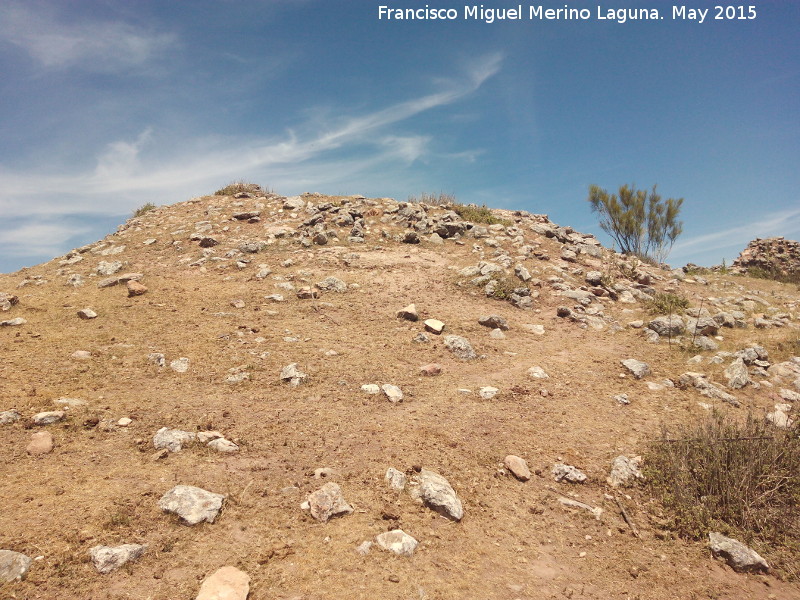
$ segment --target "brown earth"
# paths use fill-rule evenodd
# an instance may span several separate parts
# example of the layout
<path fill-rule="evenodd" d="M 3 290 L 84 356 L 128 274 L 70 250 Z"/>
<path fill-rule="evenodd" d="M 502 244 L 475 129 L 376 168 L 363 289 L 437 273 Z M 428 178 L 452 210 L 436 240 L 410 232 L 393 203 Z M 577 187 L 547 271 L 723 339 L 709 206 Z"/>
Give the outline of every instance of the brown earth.
<path fill-rule="evenodd" d="M 20 298 L 0 319 L 25 318 L 25 325 L 0 327 L 0 411 L 18 409 L 21 421 L 0 427 L 3 443 L 0 455 L 0 547 L 36 557 L 25 581 L 0 585 L 2 599 L 194 599 L 203 578 L 223 565 L 236 565 L 252 577 L 250 599 L 465 598 L 780 599 L 800 598 L 800 586 L 778 570 L 770 575 L 738 574 L 711 557 L 705 543 L 680 540 L 661 527 L 660 508 L 643 487 L 615 491 L 604 482 L 614 456 L 641 454 L 663 424 L 685 423 L 707 414 L 700 401 L 736 414 L 773 409 L 777 385 L 735 391 L 744 408 L 737 409 L 679 387 L 650 392 L 644 381 L 676 380 L 685 371 L 702 371 L 721 383 L 724 365 L 686 365 L 690 353 L 671 343 L 650 344 L 627 322 L 651 318 L 641 303 L 623 304 L 603 298 L 602 330 L 555 316 L 557 306 L 576 304 L 554 291 L 547 277 L 558 276 L 577 288 L 588 270 L 598 270 L 627 285 L 613 253 L 579 254 L 578 263 L 560 261 L 561 242 L 530 230 L 531 215 L 495 211 L 519 226 L 523 240 L 493 231 L 500 248 L 515 258 L 523 242 L 548 254 L 551 260 L 519 259 L 541 283 L 531 311 L 488 297 L 457 271 L 496 254 L 483 238 L 446 239 L 443 244 L 403 244 L 393 237 L 406 229 L 384 210 L 392 201 L 306 196 L 308 202 L 359 205 L 365 210 L 366 243 L 348 242 L 346 226 L 328 245 L 303 247 L 294 233 L 310 213 L 282 209 L 283 197 L 210 197 L 152 210 L 81 253 L 75 264 L 59 264 L 70 256 L 0 277 L 0 290 Z M 687 295 L 693 306 L 749 296 L 791 315 L 783 327 L 722 329 L 721 350 L 734 351 L 755 342 L 769 349 L 771 363 L 797 355 L 796 287 L 710 272 L 678 282 L 669 272 L 639 266 L 654 277 L 653 286 Z M 414 465 L 437 471 L 449 480 L 464 504 L 464 520 L 455 524 L 387 487 L 383 476 L 389 466 L 412 473 Z M 157 500 L 176 484 L 195 485 L 228 497 L 216 523 L 187 527 L 158 509 Z M 238 454 L 224 455 L 197 444 L 160 459 L 151 439 L 163 426 L 192 431 L 217 430 L 240 446 Z M 354 513 L 322 524 L 299 507 L 324 482 L 313 477 L 319 467 L 330 467 Z M 32 457 L 24 451 L 34 430 L 30 418 L 63 397 L 84 399 L 87 405 L 69 408 L 66 421 L 46 427 L 56 439 L 53 453 Z M 143 557 L 106 576 L 98 574 L 87 557 L 90 546 L 147 543 Z M 458 361 L 433 334 L 429 343 L 414 342 L 425 318 L 440 319 L 449 333 L 467 336 L 481 359 Z M 354 552 L 359 543 L 398 526 L 421 542 L 413 557 L 396 557 L 374 546 L 366 557 Z M 139 272 L 148 292 L 130 298 L 124 284 L 98 289 L 95 270 L 100 260 L 124 262 L 123 272 Z M 275 283 L 311 286 L 328 275 L 359 286 L 304 301 Z M 549 472 L 559 460 L 577 466 L 589 476 L 584 485 L 557 484 Z M 525 484 L 505 473 L 501 463 L 508 453 L 524 457 L 535 475 Z M 363 383 L 398 384 L 406 397 L 398 405 L 360 391 Z M 191 237 L 204 220 L 219 243 L 199 265 L 203 251 Z M 627 375 L 619 360 L 633 357 L 648 362 L 654 373 L 641 382 Z M 494 339 L 477 317 L 498 313 L 511 325 L 504 339 Z M 295 362 L 310 380 L 294 388 L 280 382 L 280 370 Z M 561 495 L 604 508 L 601 518 L 559 505 Z M 257 254 L 226 253 L 248 239 L 269 242 Z M 419 323 L 396 319 L 396 312 L 413 301 L 421 313 Z M 613 494 L 627 507 L 642 537 L 637 539 L 620 515 Z M 260 222 L 231 220 L 233 212 L 260 209 Z M 418 367 L 435 361 L 443 366 L 442 375 L 423 378 Z M 179 356 L 191 359 L 188 373 L 176 373 L 167 365 Z M 251 379 L 234 385 L 224 382 L 231 369 L 247 372 Z M 538 364 L 550 378 L 533 380 L 525 372 Z M 98 313 L 96 319 L 80 320 L 75 312 L 88 306 Z M 147 361 L 153 351 L 166 355 L 166 368 Z M 476 391 L 486 385 L 501 391 L 486 401 Z M 64 285 L 71 273 L 84 276 L 80 287 Z M 254 277 L 262 262 L 274 271 L 264 279 Z M 544 336 L 526 331 L 525 324 L 543 324 Z M 287 238 L 270 235 L 277 225 L 291 229 Z M 627 407 L 612 399 L 623 392 L 631 398 Z M 92 352 L 89 359 L 71 358 L 76 349 Z M 272 293 L 284 294 L 285 303 L 263 299 Z M 125 245 L 121 253 L 102 256 L 101 251 Z M 134 420 L 128 428 L 115 425 L 122 416 Z M 755 548 L 770 560 L 769 548 Z"/>

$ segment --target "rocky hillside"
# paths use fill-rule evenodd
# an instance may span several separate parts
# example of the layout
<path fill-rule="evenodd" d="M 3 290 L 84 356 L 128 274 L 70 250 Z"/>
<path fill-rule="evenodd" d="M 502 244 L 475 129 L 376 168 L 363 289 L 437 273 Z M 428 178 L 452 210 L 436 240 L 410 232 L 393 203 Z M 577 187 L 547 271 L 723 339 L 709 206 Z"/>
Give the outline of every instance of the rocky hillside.
<path fill-rule="evenodd" d="M 800 279 L 800 245 L 797 241 L 787 240 L 782 237 L 774 237 L 765 239 L 757 238 L 750 242 L 733 263 L 732 267 L 737 271 L 746 273 L 752 270 L 758 270 L 767 275 L 771 275 L 780 278 L 791 278 Z"/>
<path fill-rule="evenodd" d="M 2 438 L 0 493 L 0 589 L 4 598 L 159 599 L 484 598 L 791 599 L 800 596 L 800 586 L 790 578 L 795 558 L 748 539 L 758 556 L 716 531 L 702 541 L 677 539 L 643 481 L 641 455 L 664 426 L 693 422 L 715 409 L 739 417 L 753 413 L 779 427 L 791 427 L 800 388 L 797 287 L 710 272 L 663 271 L 604 249 L 594 238 L 530 213 L 313 194 L 288 198 L 252 187 L 233 196 L 208 196 L 147 211 L 102 240 L 35 267 L 0 276 L 0 431 Z M 686 311 L 658 316 L 656 307 L 675 297 L 687 299 Z"/>

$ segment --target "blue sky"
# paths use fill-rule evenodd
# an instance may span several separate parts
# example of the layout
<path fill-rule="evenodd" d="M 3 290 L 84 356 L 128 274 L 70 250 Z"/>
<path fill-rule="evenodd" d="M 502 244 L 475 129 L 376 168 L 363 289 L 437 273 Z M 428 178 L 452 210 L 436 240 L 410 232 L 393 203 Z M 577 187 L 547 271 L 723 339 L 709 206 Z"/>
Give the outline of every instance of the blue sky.
<path fill-rule="evenodd" d="M 755 20 L 713 20 L 713 3 L 700 1 L 686 7 L 712 8 L 704 23 L 671 19 L 672 4 L 654 0 L 600 6 L 658 9 L 664 20 L 652 21 L 597 20 L 597 2 L 569 2 L 569 8 L 590 8 L 589 20 L 469 21 L 463 17 L 465 3 L 428 1 L 430 7 L 457 8 L 460 18 L 452 21 L 379 21 L 378 6 L 425 7 L 425 2 L 305 0 L 241 1 L 1 1 L 0 10 L 0 273 L 37 263 L 108 234 L 143 203 L 169 204 L 211 192 L 235 180 L 253 181 L 287 196 L 309 191 L 405 198 L 424 192 L 453 192 L 460 201 L 548 214 L 554 222 L 597 234 L 609 245 L 586 201 L 589 184 L 615 189 L 625 182 L 658 189 L 666 197 L 683 197 L 684 231 L 668 260 L 672 265 L 729 263 L 751 238 L 778 235 L 800 239 L 800 2 L 753 1 Z M 513 8 L 518 4 L 485 1 L 484 7 Z M 544 8 L 563 8 L 565 2 L 542 2 Z"/>

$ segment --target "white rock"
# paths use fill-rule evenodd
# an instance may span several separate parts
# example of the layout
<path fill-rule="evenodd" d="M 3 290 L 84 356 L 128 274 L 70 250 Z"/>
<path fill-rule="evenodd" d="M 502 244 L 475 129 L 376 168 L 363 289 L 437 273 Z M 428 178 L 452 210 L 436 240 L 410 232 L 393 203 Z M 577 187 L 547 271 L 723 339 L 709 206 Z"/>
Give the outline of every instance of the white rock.
<path fill-rule="evenodd" d="M 552 470 L 552 474 L 557 482 L 566 481 L 572 483 L 581 483 L 585 482 L 587 478 L 585 474 L 573 466 L 560 463 L 556 463 Z"/>
<path fill-rule="evenodd" d="M 505 467 L 518 479 L 522 481 L 528 481 L 531 477 L 531 473 L 525 460 L 518 456 L 514 455 L 509 455 L 505 457 L 504 462 Z"/>
<path fill-rule="evenodd" d="M 297 386 L 307 381 L 308 375 L 297 368 L 297 363 L 291 363 L 283 368 L 280 375 L 281 380 L 288 383 L 293 386 Z"/>
<path fill-rule="evenodd" d="M 113 547 L 98 545 L 90 548 L 89 553 L 93 564 L 97 571 L 103 574 L 109 573 L 119 568 L 128 562 L 138 559 L 147 550 L 147 545 L 133 544 L 124 544 L 119 546 Z"/>
<path fill-rule="evenodd" d="M 391 488 L 398 491 L 402 491 L 405 487 L 407 480 L 406 475 L 400 471 L 391 467 L 387 469 L 385 476 L 385 480 Z"/>
<path fill-rule="evenodd" d="M 319 521 L 326 522 L 331 518 L 351 514 L 354 510 L 345 500 L 342 494 L 340 486 L 334 482 L 328 482 L 316 491 L 309 495 L 307 500 L 308 506 L 312 516 Z"/>
<path fill-rule="evenodd" d="M 0 549 L 0 581 L 13 582 L 25 579 L 33 559 L 24 554 L 8 550 Z"/>
<path fill-rule="evenodd" d="M 77 315 L 82 319 L 87 320 L 96 318 L 98 316 L 96 312 L 90 308 L 85 308 L 77 311 Z"/>
<path fill-rule="evenodd" d="M 543 368 L 539 366 L 535 366 L 528 369 L 527 373 L 529 377 L 536 379 L 544 379 L 549 378 L 549 375 L 545 372 Z"/>
<path fill-rule="evenodd" d="M 153 440 L 154 447 L 157 449 L 165 448 L 171 452 L 178 452 L 185 446 L 197 440 L 197 435 L 193 433 L 176 429 L 172 429 L 163 427 L 155 433 Z"/>
<path fill-rule="evenodd" d="M 159 501 L 159 506 L 163 511 L 176 514 L 188 525 L 194 525 L 204 521 L 213 523 L 222 507 L 225 497 L 224 495 L 210 492 L 200 488 L 192 486 L 178 485 L 167 492 Z"/>
<path fill-rule="evenodd" d="M 418 496 L 428 507 L 440 514 L 454 521 L 460 521 L 464 513 L 462 504 L 456 493 L 448 481 L 440 475 L 432 471 L 422 469 L 420 473 L 413 478 L 415 487 L 411 489 L 412 495 Z"/>
<path fill-rule="evenodd" d="M 391 384 L 385 384 L 381 386 L 381 388 L 384 394 L 390 402 L 395 403 L 399 402 L 403 400 L 403 393 L 399 387 L 395 385 Z"/>
<path fill-rule="evenodd" d="M 18 411 L 14 410 L 9 410 L 7 411 L 0 412 L 0 425 L 6 425 L 14 423 L 21 419 L 21 415 Z"/>
<path fill-rule="evenodd" d="M 753 550 L 737 540 L 725 536 L 716 532 L 711 532 L 709 535 L 709 544 L 712 554 L 716 557 L 724 559 L 729 566 L 738 572 L 752 572 L 750 573 L 769 572 L 770 567 L 767 562 L 758 554 Z"/>
<path fill-rule="evenodd" d="M 404 556 L 412 556 L 418 545 L 417 540 L 400 529 L 396 529 L 391 531 L 385 532 L 376 536 L 376 543 L 383 549 L 391 552 L 397 555 Z"/>
<path fill-rule="evenodd" d="M 622 455 L 615 458 L 612 462 L 611 470 L 607 482 L 613 487 L 625 486 L 630 485 L 634 479 L 642 479 L 643 476 L 639 468 L 642 458 L 639 456 L 631 458 Z"/>
<path fill-rule="evenodd" d="M 0 321 L 0 326 L 20 326 L 25 324 L 28 322 L 24 318 L 20 317 L 16 317 L 8 320 Z"/>
<path fill-rule="evenodd" d="M 224 453 L 233 453 L 239 451 L 239 446 L 232 442 L 224 438 L 219 438 L 214 440 L 213 440 L 207 444 L 208 447 L 216 451 Z"/>
<path fill-rule="evenodd" d="M 381 389 L 378 385 L 374 384 L 365 384 L 361 386 L 361 391 L 367 394 L 374 395 L 380 393 Z"/>
<path fill-rule="evenodd" d="M 424 321 L 425 328 L 430 332 L 436 334 L 441 334 L 445 327 L 445 325 L 442 321 L 435 319 L 428 319 Z"/>
<path fill-rule="evenodd" d="M 484 386 L 479 389 L 479 394 L 481 398 L 486 399 L 491 399 L 495 397 L 499 391 L 499 389 L 495 387 L 489 386 Z"/>
<path fill-rule="evenodd" d="M 33 416 L 33 423 L 36 425 L 47 425 L 59 422 L 65 419 L 66 415 L 65 411 L 46 411 L 38 413 Z"/>
<path fill-rule="evenodd" d="M 633 374 L 636 379 L 640 379 L 652 373 L 648 364 L 634 359 L 621 360 L 621 364 Z"/>
<path fill-rule="evenodd" d="M 223 566 L 205 579 L 202 583 L 198 594 L 195 600 L 246 600 L 249 593 L 249 589 L 250 577 L 244 572 L 232 566 Z"/>
<path fill-rule="evenodd" d="M 174 371 L 178 373 L 183 373 L 187 372 L 189 368 L 190 362 L 189 358 L 185 357 L 181 357 L 170 362 L 170 368 Z"/>

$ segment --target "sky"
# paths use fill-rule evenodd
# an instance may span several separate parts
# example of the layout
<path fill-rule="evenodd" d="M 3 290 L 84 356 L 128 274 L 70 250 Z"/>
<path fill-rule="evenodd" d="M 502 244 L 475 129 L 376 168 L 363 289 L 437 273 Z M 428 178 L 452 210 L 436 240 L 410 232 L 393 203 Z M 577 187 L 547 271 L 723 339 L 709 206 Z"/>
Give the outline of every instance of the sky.
<path fill-rule="evenodd" d="M 667 260 L 671 265 L 730 263 L 752 238 L 779 235 L 800 240 L 800 2 L 753 0 L 755 19 L 716 19 L 712 1 L 677 6 L 658 0 L 522 4 L 522 19 L 487 21 L 466 16 L 466 3 L 351 0 L 88 1 L 1 0 L 0 9 L 0 273 L 40 263 L 109 234 L 144 203 L 171 204 L 210 193 L 234 181 L 250 181 L 287 196 L 307 192 L 405 199 L 414 194 L 446 192 L 463 202 L 548 214 L 552 221 L 598 237 L 611 246 L 586 198 L 591 184 L 614 191 L 625 183 L 659 190 L 663 197 L 685 198 L 680 216 L 685 227 Z M 451 9 L 456 18 L 402 20 L 379 18 L 380 8 Z M 588 19 L 530 19 L 530 7 L 587 9 Z M 658 10 L 660 20 L 601 19 L 609 9 Z M 673 18 L 673 6 L 708 10 L 704 20 Z M 484 1 L 483 8 L 514 9 L 518 4 Z"/>

